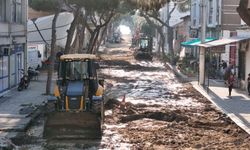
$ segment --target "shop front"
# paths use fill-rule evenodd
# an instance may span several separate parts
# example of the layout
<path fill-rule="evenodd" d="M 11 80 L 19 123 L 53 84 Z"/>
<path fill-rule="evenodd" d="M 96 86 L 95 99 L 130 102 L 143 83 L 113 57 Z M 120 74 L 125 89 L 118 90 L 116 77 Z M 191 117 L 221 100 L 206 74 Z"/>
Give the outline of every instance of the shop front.
<path fill-rule="evenodd" d="M 236 85 L 241 88 L 245 88 L 245 85 L 241 84 L 246 82 L 246 75 L 247 65 L 245 64 L 248 64 L 246 57 L 247 59 L 247 53 L 246 55 L 247 48 L 243 48 L 243 43 L 248 43 L 250 39 L 250 37 L 246 37 L 234 36 L 235 37 L 225 38 L 221 39 L 210 42 L 203 44 L 198 44 L 197 46 L 201 47 L 205 47 L 206 51 L 209 51 L 218 53 L 226 53 L 225 48 L 222 48 L 226 46 L 224 45 L 229 45 L 230 47 L 228 56 L 229 64 L 230 65 L 233 67 L 233 72 L 236 76 L 237 80 L 237 84 Z M 207 86 L 209 86 L 209 77 L 208 79 Z"/>
<path fill-rule="evenodd" d="M 23 44 L 19 44 L 12 47 L 8 45 L 4 45 L 0 46 L 0 95 L 4 92 L 16 86 L 19 82 L 21 78 L 22 74 L 21 72 L 24 67 L 23 59 L 24 55 L 24 46 Z"/>

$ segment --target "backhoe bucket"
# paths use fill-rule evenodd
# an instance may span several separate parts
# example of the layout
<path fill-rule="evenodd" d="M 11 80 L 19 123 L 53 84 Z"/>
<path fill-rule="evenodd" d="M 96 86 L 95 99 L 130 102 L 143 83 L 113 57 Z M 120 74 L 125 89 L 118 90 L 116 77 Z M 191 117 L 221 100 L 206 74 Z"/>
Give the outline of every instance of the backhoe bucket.
<path fill-rule="evenodd" d="M 48 114 L 44 130 L 44 137 L 47 139 L 85 139 L 89 140 L 94 139 L 100 139 L 102 134 L 101 129 L 101 123 L 100 116 L 95 113 L 89 112 L 77 112 L 79 113 L 73 112 L 74 113 L 68 112 L 55 112 Z"/>

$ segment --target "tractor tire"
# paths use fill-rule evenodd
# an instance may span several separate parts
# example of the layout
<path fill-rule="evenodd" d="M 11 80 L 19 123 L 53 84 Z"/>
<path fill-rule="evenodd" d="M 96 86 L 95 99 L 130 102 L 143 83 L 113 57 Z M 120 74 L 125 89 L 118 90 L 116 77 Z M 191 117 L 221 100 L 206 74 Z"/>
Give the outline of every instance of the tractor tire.
<path fill-rule="evenodd" d="M 101 113 L 101 107 L 102 103 L 101 105 L 102 101 L 93 101 L 92 104 L 92 111 L 96 113 Z"/>

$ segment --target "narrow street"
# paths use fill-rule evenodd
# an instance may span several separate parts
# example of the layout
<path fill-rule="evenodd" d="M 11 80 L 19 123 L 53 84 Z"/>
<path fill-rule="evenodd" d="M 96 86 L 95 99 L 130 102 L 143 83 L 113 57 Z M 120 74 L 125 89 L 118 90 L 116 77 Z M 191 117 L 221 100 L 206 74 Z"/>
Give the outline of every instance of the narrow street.
<path fill-rule="evenodd" d="M 245 148 L 249 148 L 249 135 L 242 130 L 223 114 L 216 109 L 215 106 L 199 93 L 188 83 L 180 83 L 171 70 L 159 61 L 155 60 L 153 62 L 137 61 L 133 59 L 132 51 L 128 49 L 129 45 L 124 44 L 120 47 L 107 49 L 107 53 L 109 57 L 105 58 L 103 72 L 105 76 L 105 80 L 110 84 L 111 88 L 106 90 L 111 91 L 111 99 L 108 103 L 107 107 L 105 124 L 104 137 L 103 139 L 108 141 L 103 143 L 105 148 L 131 149 L 162 149 L 205 148 L 226 149 Z M 126 105 L 122 102 L 124 94 Z M 109 46 L 114 47 L 114 45 Z"/>
<path fill-rule="evenodd" d="M 213 149 L 226 150 L 250 150 L 250 9 L 250 0 L 96 0 L 0 0 L 0 130 L 0 150 L 173 150 Z"/>
<path fill-rule="evenodd" d="M 229 119 L 226 115 L 216 109 L 214 105 L 193 88 L 190 83 L 181 83 L 170 69 L 165 65 L 156 59 L 152 61 L 138 61 L 133 58 L 133 52 L 129 48 L 130 44 L 129 37 L 120 44 L 110 44 L 102 51 L 100 64 L 102 73 L 101 76 L 105 79 L 106 87 L 106 94 L 105 119 L 102 139 L 95 141 L 67 140 L 49 141 L 43 138 L 43 134 L 44 116 L 42 115 L 35 120 L 28 129 L 26 133 L 14 139 L 14 143 L 21 149 L 103 149 L 183 149 L 235 149 L 239 148 L 248 149 L 250 146 L 249 142 L 250 136 Z"/>

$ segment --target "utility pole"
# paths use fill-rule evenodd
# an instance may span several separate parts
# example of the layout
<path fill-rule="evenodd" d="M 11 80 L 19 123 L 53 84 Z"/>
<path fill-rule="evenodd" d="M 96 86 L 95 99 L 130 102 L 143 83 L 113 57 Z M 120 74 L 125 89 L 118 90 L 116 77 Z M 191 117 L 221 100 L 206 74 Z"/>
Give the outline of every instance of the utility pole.
<path fill-rule="evenodd" d="M 204 85 L 205 83 L 205 48 L 203 47 L 198 47 L 200 48 L 199 65 L 199 83 L 200 85 Z M 201 0 L 201 4 L 200 5 L 202 14 L 201 14 L 202 19 L 201 24 L 201 43 L 205 43 L 206 35 L 206 12 L 207 14 L 206 9 L 206 0 Z"/>
<path fill-rule="evenodd" d="M 25 30 L 25 39 L 24 54 L 24 66 L 25 74 L 29 73 L 28 72 L 28 58 L 27 60 L 28 54 L 28 49 L 27 51 L 28 47 L 28 44 L 27 46 L 28 42 L 27 40 L 28 32 L 28 25 L 27 27 L 28 19 L 28 0 L 26 0 L 24 1 L 25 5 L 24 3 L 25 7 L 25 19 L 24 17 L 25 23 L 24 22 Z"/>

